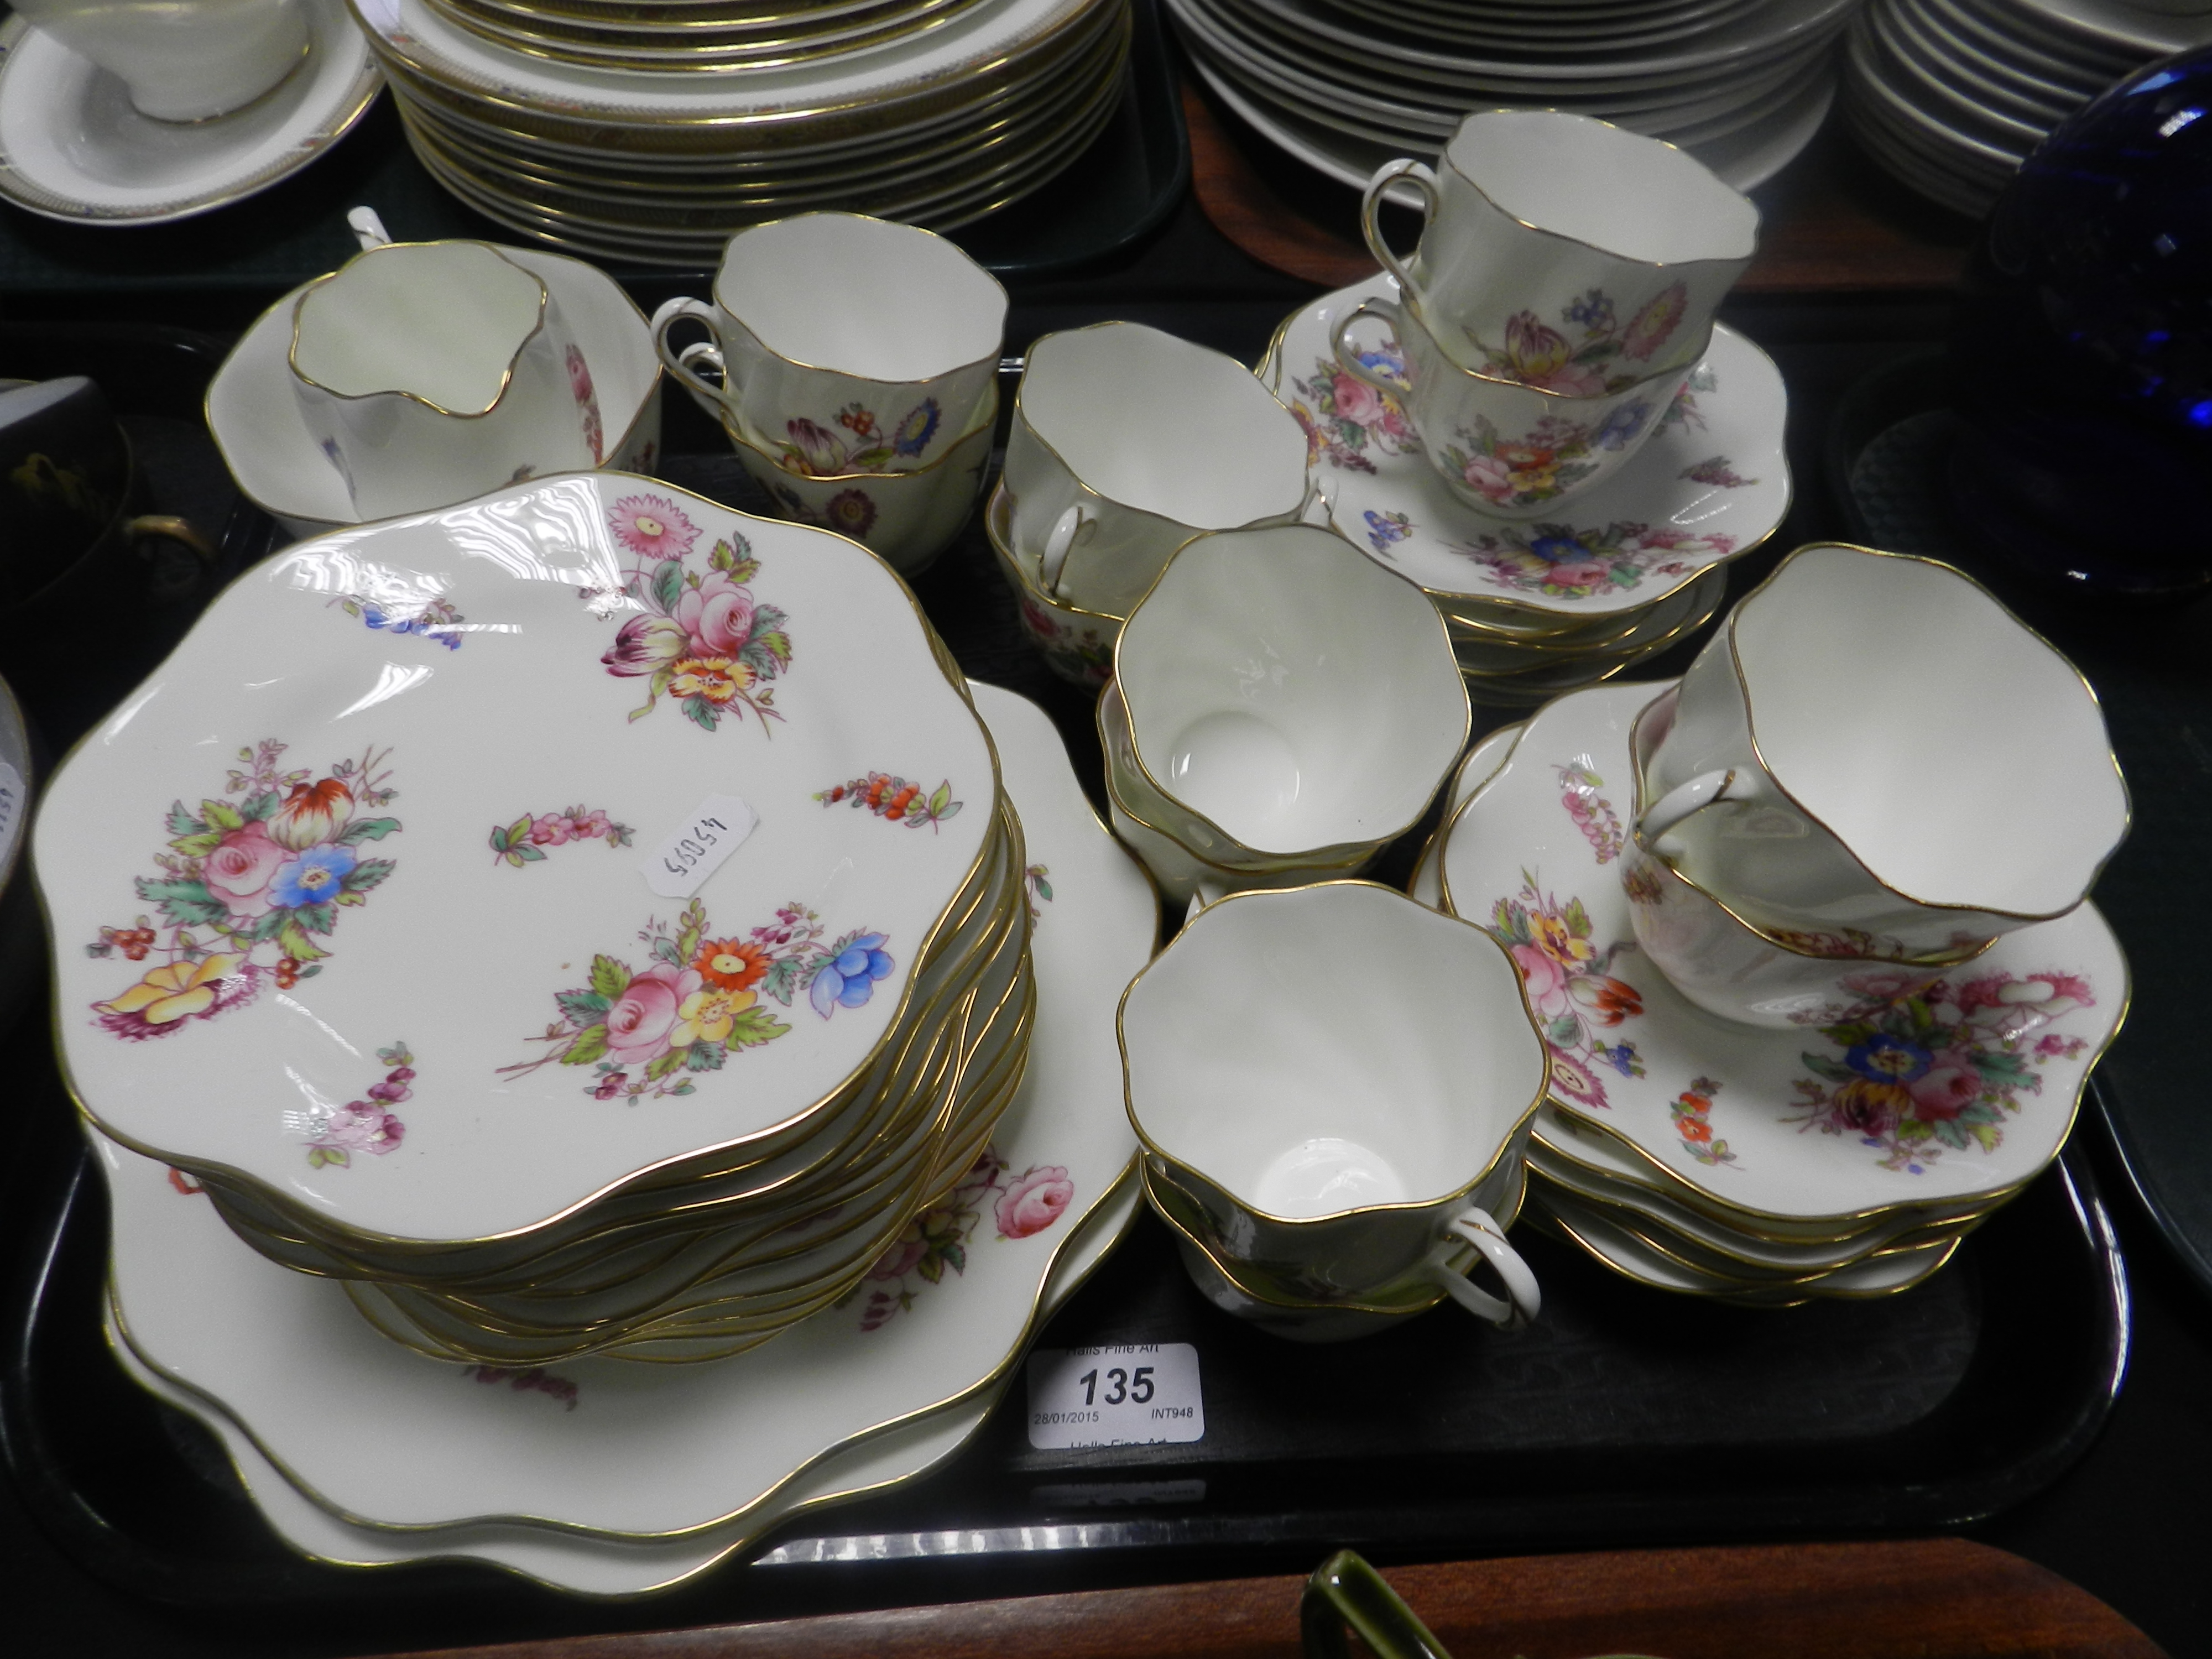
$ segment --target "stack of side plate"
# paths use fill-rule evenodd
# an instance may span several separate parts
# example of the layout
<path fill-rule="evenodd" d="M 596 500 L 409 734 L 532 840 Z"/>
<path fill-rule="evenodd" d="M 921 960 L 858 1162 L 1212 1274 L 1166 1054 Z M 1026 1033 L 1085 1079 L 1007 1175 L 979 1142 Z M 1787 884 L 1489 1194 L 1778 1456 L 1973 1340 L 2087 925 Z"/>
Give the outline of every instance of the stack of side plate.
<path fill-rule="evenodd" d="M 1598 117 L 1686 148 L 1732 185 L 1747 190 L 1788 164 L 1817 131 L 1833 94 L 1834 45 L 1858 0 L 1620 0 L 1560 5 L 1510 0 L 1166 0 L 1201 76 L 1227 105 L 1277 146 L 1332 177 L 1357 185 L 1393 155 L 1434 156 L 1468 112 L 1504 106 L 1554 108 Z"/>
<path fill-rule="evenodd" d="M 950 21 L 978 0 L 831 0 L 811 5 L 742 0 L 639 0 L 630 4 L 599 4 L 589 0 L 428 0 L 439 15 L 487 40 L 548 61 L 605 69 L 721 74 L 816 62 L 915 35 Z"/>
<path fill-rule="evenodd" d="M 1297 311 L 1279 330 L 1257 373 L 1308 429 L 1310 469 L 1334 528 L 1385 568 L 1423 587 L 1443 617 L 1471 696 L 1479 702 L 1520 707 L 1617 676 L 1694 634 L 1711 619 L 1724 596 L 1727 562 L 1761 544 L 1787 514 L 1792 489 L 1783 443 L 1787 400 L 1778 371 L 1761 350 L 1732 329 L 1717 327 L 1706 357 L 1644 447 L 1613 476 L 1536 520 L 1493 519 L 1454 495 L 1425 458 L 1397 400 L 1367 389 L 1335 364 L 1329 339 L 1335 320 L 1369 299 L 1395 299 L 1395 282 L 1380 272 Z M 1402 377 L 1403 362 L 1381 319 L 1364 319 L 1346 338 L 1367 362 Z"/>
<path fill-rule="evenodd" d="M 1975 217 L 1987 211 L 2019 165 L 2053 127 L 2111 85 L 2154 58 L 2212 39 L 2212 10 L 2180 4 L 2142 8 L 2118 0 L 1871 0 L 1851 30 L 1846 56 L 1845 117 L 1858 142 L 1886 169 L 1923 196 Z"/>
<path fill-rule="evenodd" d="M 876 1264 L 853 1299 L 812 1315 L 775 1344 L 700 1365 L 632 1364 L 596 1357 L 541 1369 L 441 1363 L 383 1340 L 354 1316 L 340 1285 L 273 1265 L 228 1230 L 191 1179 L 95 1134 L 112 1202 L 109 1336 L 126 1371 L 217 1433 L 258 1509 L 295 1549 L 329 1563 L 366 1567 L 424 1559 L 476 1560 L 578 1594 L 626 1596 L 681 1582 L 811 1507 L 910 1480 L 958 1450 L 992 1410 L 1038 1324 L 1113 1247 L 1135 1211 L 1134 1138 L 1122 1106 L 1115 1016 L 1122 988 L 1153 951 L 1158 916 L 1149 882 L 1094 816 L 1051 720 L 1020 697 L 974 686 L 1027 836 L 1039 1005 L 1030 1068 L 1018 1095 L 961 1182 Z"/>
<path fill-rule="evenodd" d="M 416 155 L 463 202 L 514 229 L 556 246 L 594 256 L 711 266 L 730 234 L 745 225 L 813 209 L 857 211 L 945 228 L 973 221 L 1037 187 L 1075 159 L 1108 122 L 1120 93 L 1132 26 L 1126 0 L 925 0 L 886 9 L 888 34 L 860 40 L 759 37 L 744 47 L 625 46 L 627 55 L 576 57 L 573 42 L 532 42 L 490 33 L 493 1 L 349 0 L 398 99 Z M 537 6 L 496 14 L 538 27 Z M 742 4 L 716 14 L 739 29 Z M 782 57 L 726 58 L 754 48 Z M 590 8 L 653 14 L 665 8 Z"/>
<path fill-rule="evenodd" d="M 1669 683 L 1592 688 L 1558 698 L 1525 723 L 1489 734 L 1462 765 L 1449 814 L 1415 875 L 1413 896 L 1489 928 L 1514 952 L 1553 1052 L 1553 1085 L 1531 1139 L 1528 1211 L 1534 1224 L 1574 1243 L 1624 1276 L 1659 1289 L 1759 1306 L 1892 1294 L 1916 1285 L 1948 1261 L 1961 1238 L 2043 1170 L 2064 1146 L 2089 1072 L 2118 1029 L 2130 994 L 2127 966 L 2110 929 L 2091 905 L 2002 938 L 1980 957 L 1913 999 L 1887 997 L 1871 973 L 1862 1000 L 1779 1031 L 1733 1024 L 1691 1006 L 1637 948 L 1623 872 L 1631 722 Z"/>

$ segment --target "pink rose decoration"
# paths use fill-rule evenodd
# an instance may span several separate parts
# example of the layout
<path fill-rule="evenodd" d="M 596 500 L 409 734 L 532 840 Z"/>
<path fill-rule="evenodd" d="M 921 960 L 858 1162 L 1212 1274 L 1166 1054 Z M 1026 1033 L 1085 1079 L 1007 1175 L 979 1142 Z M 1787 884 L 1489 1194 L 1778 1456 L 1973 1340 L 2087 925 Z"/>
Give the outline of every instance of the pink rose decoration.
<path fill-rule="evenodd" d="M 350 1152 L 359 1151 L 380 1157 L 399 1146 L 404 1135 L 404 1125 L 395 1116 L 371 1102 L 355 1102 L 337 1109 L 323 1127 L 319 1142 Z"/>
<path fill-rule="evenodd" d="M 1000 1236 L 1011 1239 L 1025 1238 L 1053 1226 L 1072 1201 L 1075 1189 L 1063 1166 L 1037 1166 L 1013 1183 L 998 1201 L 995 1214 Z"/>
<path fill-rule="evenodd" d="M 608 1052 L 618 1065 L 645 1062 L 664 1049 L 681 1000 L 698 988 L 702 980 L 696 973 L 661 965 L 635 975 L 615 1002 L 605 1018 Z"/>
<path fill-rule="evenodd" d="M 1915 1115 L 1925 1121 L 1941 1121 L 1954 1119 L 1983 1092 L 1983 1080 L 1970 1053 L 1955 1048 L 1937 1051 L 1926 1071 L 1905 1086 L 1915 1103 Z"/>
<path fill-rule="evenodd" d="M 1485 455 L 1474 455 L 1467 461 L 1463 471 L 1464 481 L 1486 499 L 1495 501 L 1504 501 L 1510 497 L 1516 488 L 1511 472 L 1506 465 L 1497 458 Z"/>
<path fill-rule="evenodd" d="M 754 602 L 746 588 L 731 581 L 726 574 L 717 572 L 707 577 L 698 588 L 684 590 L 671 613 L 695 644 L 701 655 L 734 657 L 750 637 L 754 615 Z"/>
<path fill-rule="evenodd" d="M 1523 944 L 1512 945 L 1510 951 L 1523 978 L 1531 1006 L 1548 1018 L 1566 1012 L 1566 975 L 1563 966 L 1537 945 Z"/>
<path fill-rule="evenodd" d="M 204 879 L 210 893 L 236 915 L 253 918 L 265 914 L 273 907 L 267 890 L 276 872 L 291 855 L 271 838 L 264 823 L 254 821 L 228 833 L 204 863 Z"/>
<path fill-rule="evenodd" d="M 1382 395 L 1376 389 L 1348 375 L 1335 375 L 1333 390 L 1335 410 L 1337 415 L 1363 427 L 1372 424 L 1382 416 L 1385 406 Z"/>
<path fill-rule="evenodd" d="M 1610 567 L 1601 560 L 1589 559 L 1556 563 L 1546 575 L 1545 586 L 1577 589 L 1593 589 L 1604 586 L 1610 579 Z"/>

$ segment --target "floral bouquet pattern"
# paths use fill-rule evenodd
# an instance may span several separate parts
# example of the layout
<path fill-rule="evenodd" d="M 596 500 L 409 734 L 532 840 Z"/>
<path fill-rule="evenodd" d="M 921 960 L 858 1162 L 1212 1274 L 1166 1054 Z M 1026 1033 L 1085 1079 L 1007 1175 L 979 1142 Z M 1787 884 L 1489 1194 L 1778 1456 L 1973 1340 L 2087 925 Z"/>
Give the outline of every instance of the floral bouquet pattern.
<path fill-rule="evenodd" d="M 1677 331 L 1687 310 L 1686 285 L 1677 281 L 1648 300 L 1621 323 L 1614 301 L 1595 287 L 1564 306 L 1559 320 L 1576 337 L 1548 325 L 1533 311 L 1521 311 L 1507 319 L 1504 342 L 1494 346 L 1468 331 L 1469 340 L 1484 356 L 1484 372 L 1536 388 L 1572 396 L 1592 396 L 1623 391 L 1651 373 L 1650 361 Z"/>
<path fill-rule="evenodd" d="M 805 476 L 819 477 L 890 471 L 894 462 L 919 460 L 942 428 L 942 410 L 936 398 L 926 397 L 895 423 L 887 425 L 860 403 L 849 404 L 837 413 L 835 427 L 826 427 L 808 418 L 787 422 L 787 439 L 774 441 L 784 465 Z"/>
<path fill-rule="evenodd" d="M 840 1007 L 861 1007 L 895 966 L 884 933 L 857 931 L 825 942 L 826 931 L 817 914 L 795 901 L 777 909 L 774 921 L 740 937 L 711 938 L 704 904 L 694 898 L 672 926 L 651 919 L 637 936 L 647 957 L 642 969 L 605 953 L 592 957 L 587 985 L 555 994 L 560 1017 L 537 1039 L 546 1051 L 534 1060 L 501 1068 L 501 1075 L 524 1076 L 547 1064 L 592 1068 L 584 1091 L 599 1100 L 693 1094 L 692 1074 L 721 1071 L 732 1054 L 777 1040 L 792 1030 L 767 1004 L 790 1009 L 802 992 L 820 1019 L 829 1020 Z"/>
<path fill-rule="evenodd" d="M 633 843 L 634 831 L 629 826 L 612 822 L 604 810 L 575 806 L 554 813 L 533 815 L 526 813 L 509 825 L 494 827 L 488 837 L 495 861 L 519 867 L 546 859 L 548 849 L 572 842 L 600 840 L 611 848 L 627 848 Z"/>
<path fill-rule="evenodd" d="M 1917 1176 L 1948 1152 L 1992 1152 L 2002 1144 L 2005 1124 L 2043 1085 L 2038 1068 L 2055 1059 L 2073 1060 L 2086 1048 L 2085 1039 L 2038 1031 L 2073 1010 L 2096 1006 L 2091 986 L 2078 975 L 2053 971 L 2019 979 L 2005 972 L 1932 985 L 1915 994 L 1899 994 L 1899 981 L 1882 969 L 1847 980 L 1866 1000 L 1823 1016 L 1820 1034 L 1840 1054 L 1805 1053 L 1801 1059 L 1812 1077 L 1796 1081 L 1797 1114 L 1784 1120 L 1825 1134 L 1851 1136 L 1878 1154 L 1881 1168 Z"/>
<path fill-rule="evenodd" d="M 1562 902 L 1540 890 L 1534 875 L 1524 870 L 1519 895 L 1495 902 L 1486 930 L 1505 945 L 1520 972 L 1540 1030 L 1552 1052 L 1552 1094 L 1574 1107 L 1609 1108 L 1601 1074 L 1608 1069 L 1623 1077 L 1644 1077 L 1646 1068 L 1630 1042 L 1607 1042 L 1603 1034 L 1644 1013 L 1641 994 L 1610 972 L 1614 957 L 1630 945 L 1617 941 L 1601 949 L 1593 940 L 1590 917 L 1579 896 Z"/>
<path fill-rule="evenodd" d="M 466 620 L 449 602 L 441 598 L 433 599 L 411 615 L 404 615 L 378 601 L 360 594 L 345 594 L 330 601 L 373 630 L 386 631 L 394 635 L 417 635 L 449 650 L 459 650 L 465 637 L 459 626 Z"/>
<path fill-rule="evenodd" d="M 410 1097 L 414 1059 L 404 1041 L 377 1051 L 377 1058 L 389 1068 L 382 1079 L 367 1091 L 367 1097 L 341 1106 L 316 1108 L 306 1127 L 309 1134 L 307 1160 L 310 1168 L 349 1167 L 353 1152 L 385 1156 L 401 1146 L 406 1127 L 391 1109 Z"/>
<path fill-rule="evenodd" d="M 652 495 L 618 499 L 608 515 L 612 535 L 638 562 L 626 574 L 623 593 L 644 610 L 624 623 L 601 660 L 611 675 L 647 679 L 647 701 L 629 715 L 633 721 L 652 712 L 664 693 L 678 701 L 685 717 L 707 732 L 715 731 L 726 714 L 750 712 L 766 731 L 783 716 L 774 708 L 774 681 L 789 667 L 793 652 L 784 611 L 757 599 L 750 585 L 761 568 L 743 536 L 714 541 L 706 557 L 705 573 L 686 568 L 702 532 L 672 501 Z"/>
<path fill-rule="evenodd" d="M 1651 404 L 1639 398 L 1613 408 L 1595 425 L 1546 415 L 1522 438 L 1507 438 L 1486 416 L 1476 415 L 1472 425 L 1455 428 L 1454 441 L 1442 446 L 1441 464 L 1448 472 L 1493 506 L 1516 508 L 1534 506 L 1556 498 L 1599 471 L 1596 453 L 1625 451 L 1638 440 L 1652 416 Z"/>
<path fill-rule="evenodd" d="M 1478 564 L 1498 586 L 1556 598 L 1589 599 L 1602 592 L 1634 590 L 1648 577 L 1683 578 L 1735 550 L 1735 540 L 1723 534 L 1698 535 L 1671 526 L 1617 521 L 1598 529 L 1583 529 L 1564 523 L 1499 527 L 1450 550 Z"/>
<path fill-rule="evenodd" d="M 1310 379 L 1293 378 L 1291 411 L 1307 433 L 1310 466 L 1325 455 L 1338 468 L 1372 473 L 1376 470 L 1370 454 L 1394 456 L 1413 449 L 1417 441 L 1409 422 L 1395 400 L 1346 372 L 1332 360 L 1319 359 Z M 1360 363 L 1380 377 L 1403 385 L 1407 379 L 1402 352 L 1394 337 L 1386 337 L 1378 346 L 1355 352 Z"/>
<path fill-rule="evenodd" d="M 860 1325 L 862 1331 L 877 1330 L 901 1312 L 910 1311 L 922 1286 L 941 1283 L 948 1272 L 964 1276 L 969 1247 L 988 1210 L 999 1240 L 1018 1241 L 1047 1231 L 1057 1223 L 1073 1200 L 1074 1186 L 1065 1166 L 1035 1165 L 1016 1176 L 994 1147 L 988 1146 L 960 1183 L 944 1197 L 915 1217 L 863 1279 L 838 1305 L 846 1305 L 866 1291 Z"/>
<path fill-rule="evenodd" d="M 401 830 L 398 819 L 377 814 L 395 798 L 384 752 L 338 761 L 323 775 L 282 765 L 287 745 L 272 738 L 241 750 L 222 793 L 190 808 L 180 799 L 169 809 L 167 850 L 154 855 L 160 874 L 137 878 L 136 894 L 153 908 L 129 927 L 102 927 L 88 956 L 160 962 L 112 1000 L 93 1004 L 98 1024 L 126 1041 L 172 1035 L 194 1018 L 210 1018 L 252 1001 L 270 979 L 282 990 L 319 972 L 341 909 L 362 904 L 396 868 L 394 860 L 365 855 L 362 848 Z"/>
<path fill-rule="evenodd" d="M 842 802 L 856 809 L 863 808 L 878 817 L 917 829 L 927 823 L 934 828 L 959 813 L 963 804 L 951 797 L 949 779 L 925 796 L 922 787 L 891 775 L 874 772 L 816 793 L 813 798 L 828 807 Z"/>

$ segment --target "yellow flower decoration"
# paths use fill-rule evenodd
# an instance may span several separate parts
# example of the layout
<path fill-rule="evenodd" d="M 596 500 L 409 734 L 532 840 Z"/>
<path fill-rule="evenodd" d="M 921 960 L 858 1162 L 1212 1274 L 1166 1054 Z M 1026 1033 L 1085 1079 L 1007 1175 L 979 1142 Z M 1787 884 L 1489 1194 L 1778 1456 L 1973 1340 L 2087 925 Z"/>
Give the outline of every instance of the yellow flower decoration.
<path fill-rule="evenodd" d="M 175 962 L 156 968 L 110 1003 L 95 1005 L 101 1012 L 118 1015 L 139 1014 L 149 1024 L 163 1025 L 208 1011 L 216 1003 L 221 983 L 238 968 L 244 957 L 235 953 L 210 955 L 196 963 Z"/>
<path fill-rule="evenodd" d="M 723 1042 L 728 1039 L 737 1016 L 756 1005 L 757 994 L 750 991 L 738 992 L 709 988 L 693 993 L 679 1004 L 677 1020 L 669 1038 L 672 1047 L 687 1047 L 697 1042 Z"/>

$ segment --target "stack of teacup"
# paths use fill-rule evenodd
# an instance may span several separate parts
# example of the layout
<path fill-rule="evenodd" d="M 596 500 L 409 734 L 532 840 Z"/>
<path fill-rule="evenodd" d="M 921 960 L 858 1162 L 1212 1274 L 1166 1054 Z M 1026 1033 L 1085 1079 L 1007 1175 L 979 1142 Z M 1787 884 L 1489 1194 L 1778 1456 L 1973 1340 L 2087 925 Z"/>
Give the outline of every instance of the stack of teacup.
<path fill-rule="evenodd" d="M 786 518 L 843 533 L 872 549 L 905 575 L 922 570 L 964 526 L 979 493 L 1000 411 L 996 378 L 1008 299 L 1001 284 L 952 243 L 929 231 L 858 215 L 817 211 L 753 228 L 729 239 L 709 302 L 682 297 L 662 305 L 653 322 L 661 360 L 723 428 L 738 458 Z M 679 349 L 669 339 L 672 325 L 686 319 L 703 325 L 710 338 Z"/>
<path fill-rule="evenodd" d="M 1627 1276 L 1661 1287 L 1759 1304 L 1893 1293 L 1933 1273 L 1974 1226 L 2041 1172 L 2064 1146 L 2087 1078 L 2126 1011 L 2129 974 L 2116 939 L 2084 894 L 2127 829 L 2127 797 L 2094 695 L 2074 667 L 1966 576 L 1929 562 L 1832 544 L 1801 548 L 1741 605 L 1678 684 L 1591 688 L 1555 700 L 1522 728 L 1487 738 L 1462 769 L 1455 813 L 1415 892 L 1492 931 L 1519 962 L 1553 1056 L 1550 1104 L 1534 1131 L 1531 1212 Z"/>
<path fill-rule="evenodd" d="M 1019 602 L 1023 625 L 1055 672 L 1080 684 L 1103 684 L 1121 626 L 1183 543 L 1201 533 L 1294 522 L 1310 502 L 1305 436 L 1293 416 L 1244 366 L 1220 354 L 1137 323 L 1110 322 L 1041 337 L 1028 353 L 1006 447 L 1003 479 L 986 518 L 1002 574 Z"/>
<path fill-rule="evenodd" d="M 1603 497 L 1610 517 L 1665 518 L 1665 496 L 1622 514 L 1616 483 L 1669 417 L 1716 339 L 1715 312 L 1753 254 L 1759 215 L 1750 202 L 1674 147 L 1589 118 L 1547 111 L 1496 111 L 1468 117 L 1432 168 L 1407 158 L 1385 163 L 1366 188 L 1362 221 L 1370 248 L 1395 282 L 1337 311 L 1328 337 L 1339 368 L 1401 411 L 1411 441 L 1449 489 L 1397 505 L 1455 522 L 1426 526 L 1439 545 L 1476 546 L 1504 524 L 1528 526 L 1539 561 L 1559 547 L 1587 562 L 1595 540 L 1568 522 L 1578 504 Z M 1718 606 L 1723 585 L 1717 570 L 1678 584 L 1650 580 L 1635 601 L 1612 581 L 1482 583 L 1464 559 L 1425 574 L 1389 544 L 1388 524 L 1403 514 L 1345 511 L 1332 495 L 1338 528 L 1424 586 L 1446 618 L 1464 672 L 1486 699 L 1528 702 L 1612 676 L 1700 627 Z M 1416 254 L 1402 261 L 1382 235 L 1380 209 L 1412 192 L 1426 220 Z"/>
<path fill-rule="evenodd" d="M 1425 812 L 1457 759 L 1472 721 L 1468 699 L 1437 616 L 1419 593 L 1320 526 L 1280 526 L 1196 537 L 1178 551 L 1121 631 L 1114 679 L 1101 691 L 1098 716 L 1113 826 L 1177 906 L 1200 894 L 1286 887 L 1357 873 Z"/>

